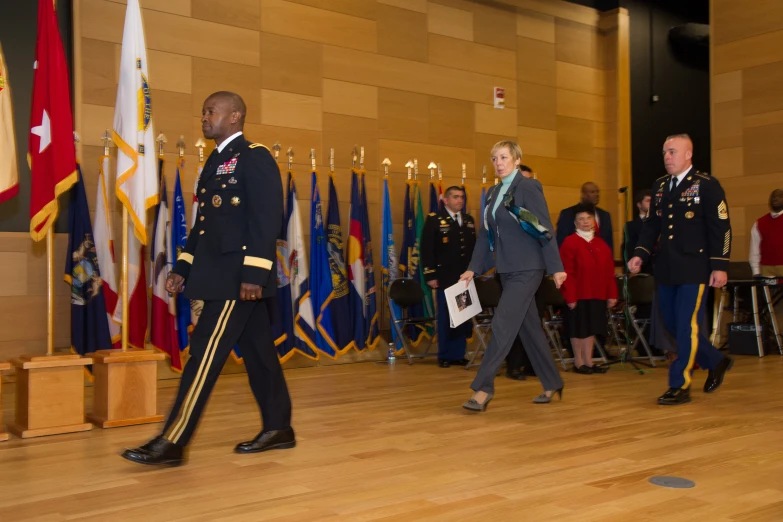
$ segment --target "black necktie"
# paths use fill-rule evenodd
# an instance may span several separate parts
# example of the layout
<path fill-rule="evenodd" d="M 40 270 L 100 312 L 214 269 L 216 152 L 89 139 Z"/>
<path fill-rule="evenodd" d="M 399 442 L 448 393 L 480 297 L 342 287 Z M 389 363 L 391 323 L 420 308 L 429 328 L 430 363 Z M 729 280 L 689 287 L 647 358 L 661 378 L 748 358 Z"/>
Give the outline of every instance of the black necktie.
<path fill-rule="evenodd" d="M 673 192 L 676 188 L 678 184 L 679 180 L 679 178 L 677 177 L 673 177 L 672 180 L 671 192 Z"/>

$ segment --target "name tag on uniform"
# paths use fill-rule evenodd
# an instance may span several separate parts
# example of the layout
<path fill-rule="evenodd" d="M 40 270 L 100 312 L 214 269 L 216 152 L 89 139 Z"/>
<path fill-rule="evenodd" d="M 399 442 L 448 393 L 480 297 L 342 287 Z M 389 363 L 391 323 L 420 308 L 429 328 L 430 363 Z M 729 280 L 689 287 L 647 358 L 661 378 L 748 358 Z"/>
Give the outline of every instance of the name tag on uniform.
<path fill-rule="evenodd" d="M 232 158 L 232 159 L 220 165 L 217 170 L 216 175 L 219 176 L 229 174 L 233 174 L 235 170 L 237 162 L 237 158 Z"/>
<path fill-rule="evenodd" d="M 475 227 L 474 223 L 470 222 L 466 223 L 466 226 L 470 228 L 475 228 Z"/>

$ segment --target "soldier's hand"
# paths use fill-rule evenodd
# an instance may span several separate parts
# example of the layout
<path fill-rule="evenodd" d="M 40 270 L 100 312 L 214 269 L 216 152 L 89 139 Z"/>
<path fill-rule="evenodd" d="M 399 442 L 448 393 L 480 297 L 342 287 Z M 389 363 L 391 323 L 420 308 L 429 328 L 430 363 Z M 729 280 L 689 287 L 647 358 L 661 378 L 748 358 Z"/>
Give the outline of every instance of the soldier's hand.
<path fill-rule="evenodd" d="M 431 280 L 427 282 L 428 286 L 434 289 L 437 289 L 438 287 L 438 281 L 436 280 Z"/>
<path fill-rule="evenodd" d="M 628 261 L 628 266 L 629 272 L 633 274 L 637 274 L 641 270 L 642 264 L 642 260 L 639 256 L 635 256 Z"/>
<path fill-rule="evenodd" d="M 553 275 L 553 279 L 555 283 L 557 289 L 561 288 L 562 284 L 566 281 L 567 276 L 566 272 L 558 272 L 554 274 Z"/>
<path fill-rule="evenodd" d="M 712 272 L 710 278 L 710 286 L 717 288 L 721 288 L 726 285 L 727 281 L 727 271 L 722 271 L 716 270 Z"/>
<path fill-rule="evenodd" d="M 260 300 L 262 297 L 262 288 L 258 285 L 246 283 L 242 283 L 240 290 L 240 299 L 244 301 L 249 301 Z"/>
<path fill-rule="evenodd" d="M 577 304 L 578 303 L 575 302 L 571 303 L 567 303 L 567 305 L 570 310 L 574 310 L 576 308 Z"/>
<path fill-rule="evenodd" d="M 607 301 L 607 305 L 610 309 L 615 307 L 617 303 L 617 299 L 610 299 Z"/>
<path fill-rule="evenodd" d="M 184 284 L 184 279 L 181 275 L 174 273 L 170 273 L 167 278 L 165 284 L 165 288 L 168 293 L 174 294 L 182 292 Z"/>

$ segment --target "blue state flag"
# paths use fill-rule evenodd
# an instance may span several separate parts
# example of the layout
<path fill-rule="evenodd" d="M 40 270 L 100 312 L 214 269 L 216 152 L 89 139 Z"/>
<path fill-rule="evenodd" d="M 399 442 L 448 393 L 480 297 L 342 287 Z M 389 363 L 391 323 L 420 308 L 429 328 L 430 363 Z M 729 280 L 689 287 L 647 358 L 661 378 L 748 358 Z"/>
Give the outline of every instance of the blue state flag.
<path fill-rule="evenodd" d="M 86 195 L 80 167 L 77 163 L 78 180 L 70 190 L 69 219 L 69 240 L 64 275 L 64 279 L 71 287 L 71 347 L 74 352 L 82 355 L 104 349 L 113 349 L 102 286 L 103 282 L 100 273 L 99 262 L 96 252 Z"/>
<path fill-rule="evenodd" d="M 327 245 L 328 259 L 330 268 L 333 294 L 329 304 L 334 332 L 334 341 L 338 348 L 338 353 L 343 353 L 349 350 L 353 345 L 353 333 L 351 324 L 349 286 L 344 255 L 344 245 L 339 210 L 339 203 L 332 172 L 329 172 L 329 197 L 327 221 Z"/>
<path fill-rule="evenodd" d="M 321 204 L 320 192 L 318 186 L 317 172 L 313 171 L 311 175 L 312 187 L 311 191 L 310 256 L 310 288 L 313 311 L 316 318 L 315 346 L 320 352 L 332 358 L 336 358 L 338 349 L 334 341 L 334 333 L 329 304 L 332 298 L 332 284 L 327 247 L 327 242 Z"/>
<path fill-rule="evenodd" d="M 388 176 L 384 176 L 382 208 L 382 242 L 381 246 L 382 274 L 382 283 L 386 297 L 389 295 L 389 287 L 392 281 L 399 277 L 399 264 L 394 239 L 390 192 Z M 402 349 L 402 344 L 398 337 L 393 324 L 393 320 L 390 316 L 390 328 L 392 340 L 395 344 L 395 346 L 398 351 Z M 401 308 L 393 302 L 390 301 L 390 309 L 394 317 L 399 319 L 402 314 Z"/>
<path fill-rule="evenodd" d="M 377 304 L 376 283 L 374 271 L 374 265 L 372 257 L 372 247 L 368 206 L 364 171 L 361 175 L 361 223 L 363 242 L 364 268 L 365 270 L 365 318 L 366 346 L 374 350 L 380 338 L 379 333 L 379 328 Z"/>
<path fill-rule="evenodd" d="M 430 208 L 429 213 L 435 213 L 439 212 L 440 206 L 439 197 L 438 199 L 437 189 L 433 181 L 430 181 L 429 186 Z"/>
<path fill-rule="evenodd" d="M 187 241 L 188 229 L 185 204 L 181 183 L 181 173 L 184 167 L 184 160 L 180 159 L 177 164 L 174 193 L 174 199 L 172 211 L 172 217 L 171 236 L 173 257 L 175 261 L 184 248 Z M 188 329 L 191 324 L 191 317 L 190 300 L 185 297 L 183 293 L 177 293 L 175 299 L 177 334 L 178 347 L 180 351 L 186 351 L 189 345 Z"/>

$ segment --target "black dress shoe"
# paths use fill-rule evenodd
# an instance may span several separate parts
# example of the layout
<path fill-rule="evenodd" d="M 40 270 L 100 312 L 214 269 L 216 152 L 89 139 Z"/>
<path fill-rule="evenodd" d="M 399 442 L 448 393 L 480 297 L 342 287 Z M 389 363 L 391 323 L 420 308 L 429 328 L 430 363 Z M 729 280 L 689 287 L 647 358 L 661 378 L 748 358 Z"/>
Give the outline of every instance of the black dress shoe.
<path fill-rule="evenodd" d="M 184 448 L 172 443 L 160 435 L 142 446 L 134 449 L 128 449 L 121 454 L 122 457 L 133 462 L 148 465 L 177 466 L 184 464 L 185 460 L 184 453 Z"/>
<path fill-rule="evenodd" d="M 235 448 L 234 452 L 243 454 L 250 453 L 256 453 L 276 449 L 285 449 L 294 448 L 296 445 L 294 430 L 290 427 L 282 430 L 263 431 L 253 440 L 240 443 Z"/>
<path fill-rule="evenodd" d="M 662 396 L 658 398 L 658 405 L 679 405 L 691 402 L 690 391 L 689 389 L 675 388 L 669 388 Z"/>
<path fill-rule="evenodd" d="M 717 390 L 721 386 L 726 372 L 733 368 L 734 360 L 728 356 L 724 356 L 724 358 L 715 369 L 709 370 L 708 377 L 703 388 L 705 393 L 711 393 Z"/>
<path fill-rule="evenodd" d="M 517 380 L 521 381 L 526 380 L 526 375 L 522 372 L 519 370 L 508 370 L 506 373 L 506 377 L 513 380 Z"/>
<path fill-rule="evenodd" d="M 583 374 L 592 374 L 593 372 L 592 368 L 585 365 L 578 367 L 575 364 L 572 370 L 572 371 L 576 373 Z"/>
<path fill-rule="evenodd" d="M 468 360 L 464 358 L 460 358 L 462 359 L 453 360 L 449 361 L 452 365 L 465 366 L 469 364 L 469 360 Z"/>
<path fill-rule="evenodd" d="M 450 361 L 446 360 L 439 360 L 438 363 L 439 367 L 444 368 L 449 368 L 451 365 Z"/>

